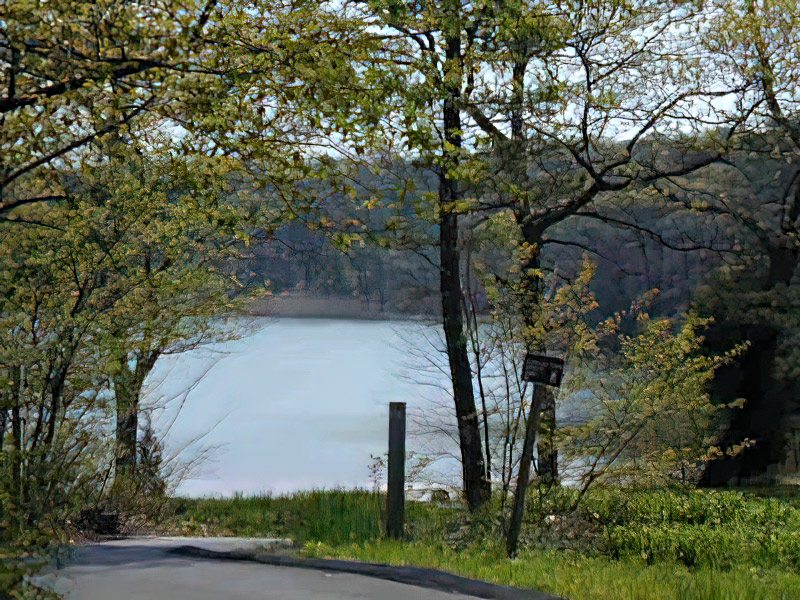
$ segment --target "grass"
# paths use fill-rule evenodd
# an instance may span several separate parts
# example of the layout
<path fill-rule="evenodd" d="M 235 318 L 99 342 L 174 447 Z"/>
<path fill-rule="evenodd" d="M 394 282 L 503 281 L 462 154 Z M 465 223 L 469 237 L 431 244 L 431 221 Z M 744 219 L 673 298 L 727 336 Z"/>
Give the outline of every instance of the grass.
<path fill-rule="evenodd" d="M 770 494 L 769 489 L 746 493 L 697 490 L 693 492 L 605 490 L 590 497 L 583 513 L 592 527 L 592 542 L 568 549 L 552 543 L 552 534 L 545 545 L 532 524 L 528 525 L 527 545 L 514 561 L 504 557 L 495 519 L 489 513 L 468 520 L 460 510 L 412 502 L 407 505 L 408 541 L 402 543 L 381 538 L 383 498 L 367 491 L 319 491 L 285 497 L 240 497 L 224 500 L 175 500 L 173 527 L 186 534 L 207 532 L 251 536 L 285 536 L 293 538 L 306 556 L 340 558 L 391 564 L 429 567 L 502 584 L 537 589 L 576 600 L 627 600 L 640 599 L 711 600 L 800 599 L 800 509 L 797 495 Z"/>
<path fill-rule="evenodd" d="M 417 542 L 402 544 L 385 539 L 363 544 L 332 548 L 325 545 L 307 546 L 305 552 L 307 556 L 340 558 L 400 565 L 410 565 L 441 569 L 453 573 L 506 585 L 531 588 L 576 600 L 661 599 L 690 600 L 760 600 L 770 598 L 785 600 L 800 598 L 800 576 L 775 569 L 761 570 L 749 567 L 720 570 L 688 567 L 680 563 L 668 562 L 651 565 L 632 559 L 613 560 L 602 556 L 587 556 L 575 552 L 540 549 L 526 550 L 516 559 L 508 560 L 498 548 L 474 549 L 458 552 L 436 544 Z"/>
<path fill-rule="evenodd" d="M 177 523 L 184 533 L 196 534 L 207 528 L 217 532 L 246 536 L 287 536 L 302 544 L 309 541 L 320 541 L 332 545 L 355 543 L 376 539 L 381 536 L 380 515 L 382 508 L 382 500 L 379 496 L 366 492 L 329 491 L 300 493 L 289 497 L 237 497 L 227 500 L 202 499 L 198 500 L 178 500 L 176 504 Z"/>

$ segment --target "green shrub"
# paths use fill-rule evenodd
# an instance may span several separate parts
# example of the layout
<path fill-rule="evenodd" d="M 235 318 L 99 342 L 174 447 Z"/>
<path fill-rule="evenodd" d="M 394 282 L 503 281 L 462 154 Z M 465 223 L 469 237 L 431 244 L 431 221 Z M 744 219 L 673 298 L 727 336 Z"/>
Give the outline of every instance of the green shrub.
<path fill-rule="evenodd" d="M 800 511 L 788 504 L 775 499 L 754 499 L 733 491 L 630 491 L 610 490 L 597 495 L 588 502 L 605 528 L 604 551 L 610 556 L 617 558 L 628 556 L 639 557 L 651 564 L 660 561 L 678 561 L 690 566 L 729 567 L 735 565 L 750 564 L 761 567 L 795 567 L 800 565 L 800 541 L 796 532 L 800 529 Z"/>

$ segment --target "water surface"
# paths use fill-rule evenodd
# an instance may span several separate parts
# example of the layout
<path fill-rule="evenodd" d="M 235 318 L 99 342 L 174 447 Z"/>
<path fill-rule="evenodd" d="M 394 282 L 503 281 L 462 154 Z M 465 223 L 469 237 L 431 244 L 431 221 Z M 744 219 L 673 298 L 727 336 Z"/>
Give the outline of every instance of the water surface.
<path fill-rule="evenodd" d="M 442 373 L 425 374 L 420 355 L 436 358 L 435 342 L 439 328 L 418 323 L 313 319 L 262 319 L 253 335 L 209 349 L 202 349 L 160 360 L 147 385 L 148 401 L 159 405 L 168 400 L 167 408 L 154 413 L 154 421 L 160 429 L 167 430 L 167 455 L 186 447 L 181 456 L 185 461 L 198 454 L 201 448 L 215 448 L 212 459 L 199 464 L 193 477 L 182 482 L 177 493 L 192 496 L 290 492 L 301 489 L 364 486 L 372 485 L 368 468 L 371 455 L 381 455 L 386 452 L 389 402 L 407 401 L 410 412 L 446 400 L 447 379 Z"/>

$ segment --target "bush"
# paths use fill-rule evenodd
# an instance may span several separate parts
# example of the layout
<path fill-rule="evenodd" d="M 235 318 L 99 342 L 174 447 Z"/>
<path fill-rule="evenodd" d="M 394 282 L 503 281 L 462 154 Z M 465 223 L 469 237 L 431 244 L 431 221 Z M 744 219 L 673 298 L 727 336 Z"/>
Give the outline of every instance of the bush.
<path fill-rule="evenodd" d="M 795 533 L 800 525 L 800 511 L 787 504 L 774 499 L 752 499 L 738 492 L 697 490 L 688 492 L 610 490 L 595 495 L 588 501 L 605 530 L 603 552 L 613 557 L 640 557 L 650 564 L 659 561 L 678 561 L 690 566 L 727 567 L 748 564 L 761 567 L 783 567 L 794 568 L 800 565 L 800 541 Z"/>

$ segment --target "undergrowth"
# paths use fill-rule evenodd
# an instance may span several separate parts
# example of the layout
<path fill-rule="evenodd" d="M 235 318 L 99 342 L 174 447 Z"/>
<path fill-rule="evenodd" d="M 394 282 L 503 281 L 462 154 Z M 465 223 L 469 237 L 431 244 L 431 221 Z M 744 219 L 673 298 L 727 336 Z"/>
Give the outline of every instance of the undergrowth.
<path fill-rule="evenodd" d="M 315 491 L 280 497 L 237 497 L 230 499 L 175 499 L 173 507 L 173 529 L 181 533 L 292 537 L 305 555 L 437 568 L 487 581 L 537 589 L 573 599 L 607 599 L 744 600 L 773 598 L 783 600 L 800 598 L 800 509 L 794 495 L 712 490 L 636 490 L 611 488 L 596 491 L 584 499 L 580 510 L 566 512 L 574 492 L 564 489 L 546 494 L 533 490 L 521 554 L 512 561 L 503 555 L 502 524 L 496 504 L 476 515 L 468 515 L 459 507 L 411 502 L 407 504 L 407 535 L 404 543 L 382 539 L 384 496 L 366 491 Z"/>

